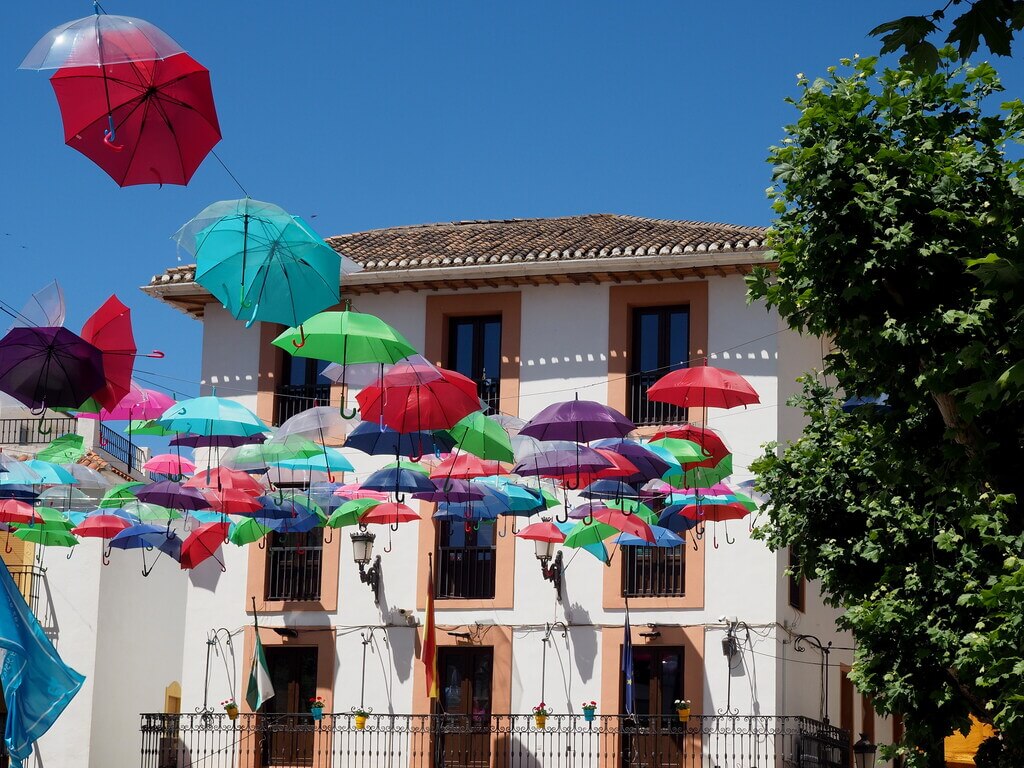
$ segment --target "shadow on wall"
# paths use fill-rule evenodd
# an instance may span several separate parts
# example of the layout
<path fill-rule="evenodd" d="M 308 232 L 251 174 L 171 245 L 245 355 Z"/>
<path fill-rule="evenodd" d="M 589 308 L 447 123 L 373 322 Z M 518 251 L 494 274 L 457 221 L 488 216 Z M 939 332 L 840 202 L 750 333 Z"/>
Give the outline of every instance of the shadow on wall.
<path fill-rule="evenodd" d="M 593 626 L 590 614 L 578 602 L 566 607 L 566 621 L 572 628 L 570 634 L 573 654 L 581 682 L 585 684 L 593 678 L 598 652 L 598 628 Z"/>
<path fill-rule="evenodd" d="M 745 376 L 775 376 L 778 356 L 777 351 L 747 347 L 741 347 L 737 349 L 713 354 L 708 358 L 708 365 L 728 369 Z"/>
<path fill-rule="evenodd" d="M 215 557 L 211 557 L 201 563 L 196 567 L 188 570 L 188 577 L 192 587 L 208 591 L 212 593 L 215 592 L 224 572 L 224 568 Z"/>
<path fill-rule="evenodd" d="M 608 364 L 606 351 L 598 352 L 581 352 L 569 354 L 554 354 L 525 358 L 521 361 L 519 374 L 521 382 L 568 378 L 602 377 L 606 375 Z"/>

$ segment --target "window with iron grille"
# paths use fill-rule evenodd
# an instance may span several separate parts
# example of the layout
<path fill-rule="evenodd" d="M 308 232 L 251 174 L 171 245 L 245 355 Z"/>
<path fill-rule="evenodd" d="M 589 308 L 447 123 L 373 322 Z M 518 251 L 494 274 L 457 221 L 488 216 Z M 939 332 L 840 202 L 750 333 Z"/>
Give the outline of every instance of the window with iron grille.
<path fill-rule="evenodd" d="M 805 579 L 798 572 L 800 565 L 798 556 L 790 548 L 789 553 L 789 570 L 793 572 L 788 576 L 788 600 L 791 607 L 801 611 L 805 611 Z"/>
<path fill-rule="evenodd" d="M 637 546 L 625 546 L 620 549 L 622 556 L 622 596 L 627 597 L 652 597 L 681 596 L 685 595 L 685 544 L 672 548 Z"/>
<path fill-rule="evenodd" d="M 495 594 L 496 553 L 495 540 L 495 525 L 484 522 L 478 524 L 443 520 L 439 526 L 438 533 L 437 568 L 435 582 L 436 597 L 440 599 L 493 599 Z"/>
<path fill-rule="evenodd" d="M 269 533 L 267 539 L 267 545 L 265 589 L 265 599 L 277 601 L 316 601 L 320 599 L 323 556 L 323 542 L 321 529 L 303 533 Z"/>
<path fill-rule="evenodd" d="M 324 405 L 329 403 L 331 381 L 321 374 L 329 363 L 325 361 L 284 355 L 281 379 L 276 391 L 275 423 L 279 425 L 292 416 L 317 404 Z"/>
<path fill-rule="evenodd" d="M 500 406 L 501 349 L 502 318 L 498 316 L 454 317 L 448 319 L 449 338 L 447 367 L 464 375 L 477 383 L 479 396 L 488 406 L 488 413 L 499 412 Z"/>
<path fill-rule="evenodd" d="M 635 307 L 632 312 L 632 344 L 630 358 L 630 373 L 628 391 L 628 417 L 638 425 L 668 424 L 686 421 L 686 410 L 669 404 L 649 401 L 646 394 L 650 386 L 669 371 L 687 367 L 689 354 L 689 310 L 687 306 Z"/>

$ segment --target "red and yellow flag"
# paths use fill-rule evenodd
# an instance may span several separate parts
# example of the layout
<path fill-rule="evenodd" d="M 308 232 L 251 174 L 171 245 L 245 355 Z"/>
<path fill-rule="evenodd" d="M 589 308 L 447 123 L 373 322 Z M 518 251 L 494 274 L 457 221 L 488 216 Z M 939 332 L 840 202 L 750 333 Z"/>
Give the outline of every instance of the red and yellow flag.
<path fill-rule="evenodd" d="M 431 562 L 428 566 L 428 590 L 422 643 L 421 658 L 424 666 L 426 689 L 428 698 L 435 699 L 439 697 L 437 674 L 434 603 L 434 585 Z"/>

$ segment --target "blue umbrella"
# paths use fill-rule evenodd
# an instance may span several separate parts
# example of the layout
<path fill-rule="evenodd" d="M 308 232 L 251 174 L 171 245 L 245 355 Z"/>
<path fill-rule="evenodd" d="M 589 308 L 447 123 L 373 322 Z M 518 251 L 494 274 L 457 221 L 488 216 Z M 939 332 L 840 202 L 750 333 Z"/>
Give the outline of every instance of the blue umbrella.
<path fill-rule="evenodd" d="M 77 484 L 78 480 L 66 469 L 58 465 L 43 461 L 31 459 L 23 462 L 26 468 L 39 475 L 39 480 L 35 481 L 38 484 Z"/>
<path fill-rule="evenodd" d="M 248 437 L 269 432 L 269 427 L 250 410 L 236 401 L 214 396 L 204 396 L 178 402 L 164 413 L 156 422 L 159 426 L 175 432 L 207 436 L 225 436 Z"/>
<path fill-rule="evenodd" d="M 353 471 L 354 467 L 348 459 L 335 448 L 324 447 L 323 452 L 313 456 L 286 460 L 278 462 L 274 466 L 295 471 L 339 472 Z"/>
<path fill-rule="evenodd" d="M 889 397 L 887 393 L 882 393 L 876 396 L 853 396 L 843 403 L 842 408 L 843 412 L 850 413 L 858 408 L 867 406 L 872 407 L 880 412 L 888 412 L 892 410 L 892 406 L 888 405 L 888 401 Z"/>
<path fill-rule="evenodd" d="M 116 548 L 124 550 L 135 549 L 143 549 L 143 575 L 147 577 L 152 570 L 152 565 L 147 568 L 145 556 L 145 550 L 154 549 L 171 557 L 176 561 L 180 560 L 182 542 L 175 532 L 167 528 L 149 524 L 140 523 L 124 530 L 115 535 L 108 543 L 108 548 Z"/>
<path fill-rule="evenodd" d="M 609 479 L 598 479 L 580 491 L 580 495 L 588 499 L 599 500 L 628 498 L 635 499 L 639 498 L 639 494 L 635 487 L 619 480 Z"/>
<path fill-rule="evenodd" d="M 497 519 L 499 512 L 480 506 L 476 506 L 472 503 L 453 503 L 447 504 L 443 503 L 438 505 L 438 509 L 433 515 L 434 519 L 464 522 L 493 521 Z"/>
<path fill-rule="evenodd" d="M 427 476 L 419 472 L 398 466 L 384 468 L 373 473 L 360 486 L 365 489 L 396 493 L 396 497 L 404 493 L 425 493 L 432 492 L 437 489 Z"/>
<path fill-rule="evenodd" d="M 17 484 L 11 484 L 7 485 L 3 484 L 2 479 L 5 475 L 0 475 L 0 499 L 13 499 L 32 503 L 37 499 L 39 494 L 29 485 Z"/>
<path fill-rule="evenodd" d="M 660 515 L 658 525 L 674 533 L 681 534 L 698 526 L 698 520 L 688 518 L 678 513 L 687 505 L 677 505 L 664 508 Z"/>
<path fill-rule="evenodd" d="M 418 431 L 401 433 L 375 422 L 361 422 L 346 438 L 345 446 L 359 450 L 370 455 L 410 456 L 420 456 L 448 452 L 456 445 L 455 440 L 446 431 Z"/>
<path fill-rule="evenodd" d="M 498 491 L 506 497 L 507 508 L 502 514 L 529 516 L 545 508 L 544 498 L 540 492 L 517 485 L 504 477 L 495 476 L 475 478 L 470 482 L 475 485 L 491 488 Z"/>
<path fill-rule="evenodd" d="M 667 528 L 651 524 L 650 528 L 656 540 L 653 543 L 631 534 L 626 533 L 622 533 L 615 537 L 614 542 L 622 546 L 639 546 L 669 548 L 673 548 L 684 544 L 684 539 Z"/>

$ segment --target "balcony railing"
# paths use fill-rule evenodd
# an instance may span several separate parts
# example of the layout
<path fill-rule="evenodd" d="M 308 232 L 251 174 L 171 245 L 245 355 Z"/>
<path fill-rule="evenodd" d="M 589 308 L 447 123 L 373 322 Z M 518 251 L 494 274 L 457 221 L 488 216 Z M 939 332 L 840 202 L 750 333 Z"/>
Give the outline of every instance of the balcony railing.
<path fill-rule="evenodd" d="M 479 547 L 438 547 L 437 561 L 436 597 L 447 599 L 492 599 L 495 593 L 495 549 L 492 545 Z"/>
<path fill-rule="evenodd" d="M 680 596 L 685 595 L 685 544 L 674 548 L 622 546 L 622 563 L 623 595 L 627 597 L 647 597 Z"/>
<path fill-rule="evenodd" d="M 850 741 L 848 732 L 808 718 L 785 716 L 693 716 L 683 724 L 675 716 L 630 718 L 618 715 L 598 716 L 590 723 L 581 715 L 551 715 L 543 728 L 538 728 L 532 715 L 370 715 L 364 730 L 358 730 L 350 714 L 325 714 L 318 723 L 307 713 L 275 715 L 241 715 L 234 721 L 221 714 L 142 714 L 142 768 L 228 768 L 279 765 L 341 768 L 627 768 L 850 768 Z"/>
<path fill-rule="evenodd" d="M 60 436 L 76 432 L 76 419 L 72 417 L 0 419 L 0 445 L 28 445 L 45 444 Z"/>
<path fill-rule="evenodd" d="M 288 601 L 315 601 L 320 600 L 322 568 L 322 545 L 313 541 L 320 542 L 320 529 L 315 529 L 316 537 L 300 534 L 272 534 L 267 553 L 266 599 Z"/>
<path fill-rule="evenodd" d="M 146 455 L 144 450 L 130 441 L 127 437 L 108 427 L 104 424 L 100 424 L 101 441 L 99 446 L 108 454 L 126 466 L 129 471 L 140 470 L 146 459 Z"/>
<path fill-rule="evenodd" d="M 329 404 L 331 394 L 329 385 L 279 385 L 276 390 L 275 405 L 275 425 L 278 426 L 288 419 L 304 410 L 311 408 L 316 404 L 325 405 Z"/>
<path fill-rule="evenodd" d="M 485 410 L 486 414 L 493 414 L 501 412 L 500 378 L 487 378 L 477 381 L 478 396 L 487 406 Z"/>
<path fill-rule="evenodd" d="M 45 569 L 36 565 L 10 565 L 8 569 L 19 591 L 25 599 L 29 608 L 40 624 L 45 634 L 52 639 L 56 638 L 57 625 L 46 579 L 46 573 Z"/>
<path fill-rule="evenodd" d="M 637 426 L 650 425 L 661 425 L 682 423 L 687 420 L 687 410 L 671 404 L 651 401 L 647 397 L 647 391 L 665 372 L 632 374 L 628 379 L 628 410 L 627 415 Z"/>

